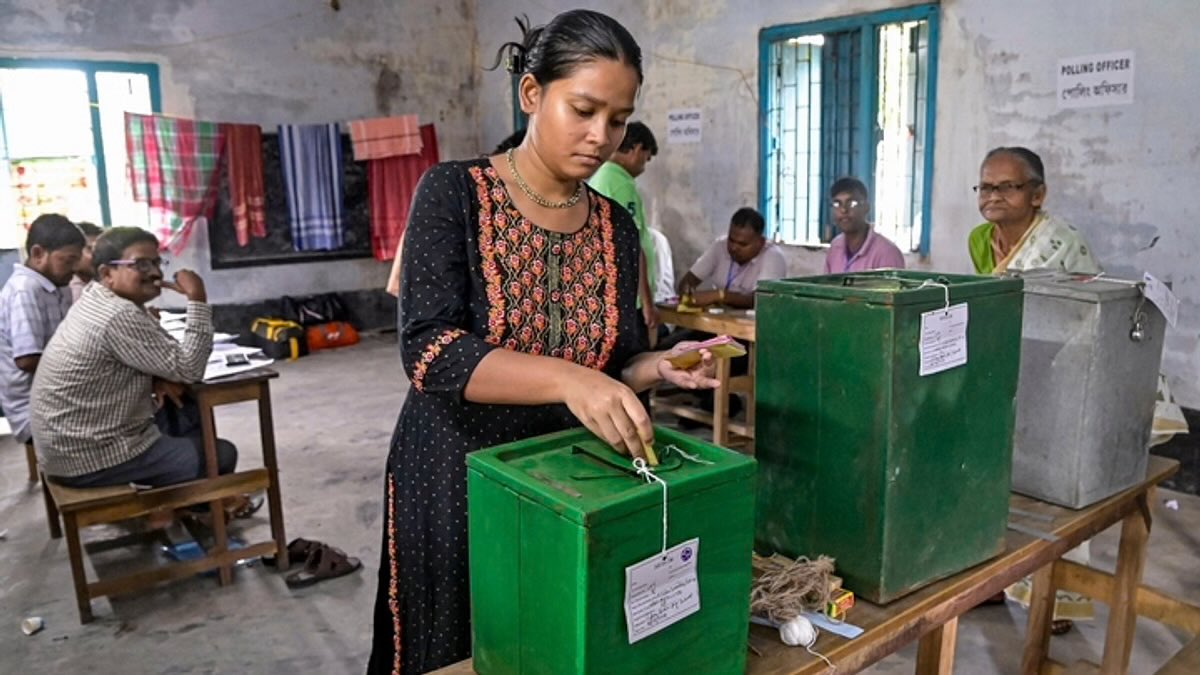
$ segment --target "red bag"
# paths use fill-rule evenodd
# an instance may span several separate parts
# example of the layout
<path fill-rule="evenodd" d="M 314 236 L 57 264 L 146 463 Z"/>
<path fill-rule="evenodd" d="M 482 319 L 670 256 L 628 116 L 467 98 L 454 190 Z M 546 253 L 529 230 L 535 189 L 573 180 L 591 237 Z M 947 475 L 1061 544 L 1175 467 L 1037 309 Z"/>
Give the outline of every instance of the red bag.
<path fill-rule="evenodd" d="M 306 336 L 309 350 L 314 351 L 353 345 L 359 343 L 359 336 L 356 330 L 351 324 L 341 321 L 334 321 L 307 327 Z"/>

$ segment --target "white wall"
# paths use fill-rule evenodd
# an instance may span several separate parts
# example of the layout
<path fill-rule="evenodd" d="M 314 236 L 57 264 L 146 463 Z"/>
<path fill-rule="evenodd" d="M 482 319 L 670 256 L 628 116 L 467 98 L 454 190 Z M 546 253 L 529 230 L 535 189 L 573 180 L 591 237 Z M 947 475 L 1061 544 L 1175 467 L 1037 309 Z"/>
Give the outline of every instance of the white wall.
<path fill-rule="evenodd" d="M 1150 5 L 1119 0 L 1014 1 L 946 0 L 942 3 L 930 259 L 913 263 L 951 272 L 970 272 L 965 242 L 969 229 L 981 221 L 970 186 L 977 182 L 979 161 L 990 146 L 1024 144 L 1039 152 L 1047 164 L 1050 209 L 1080 226 L 1109 273 L 1133 278 L 1146 269 L 1173 283 L 1182 300 L 1180 325 L 1169 334 L 1164 367 L 1179 398 L 1188 407 L 1200 407 L 1200 292 L 1195 264 L 1188 261 L 1200 248 L 1200 207 L 1190 198 L 1200 192 L 1200 126 L 1192 120 L 1200 104 L 1194 69 L 1200 58 L 1194 28 L 1200 24 L 1200 1 L 1160 0 Z M 683 270 L 722 229 L 738 206 L 757 204 L 757 38 L 760 28 L 915 4 L 882 0 L 740 0 L 627 2 L 611 0 L 589 3 L 629 26 L 646 54 L 646 82 L 635 117 L 647 122 L 660 138 L 660 152 L 639 182 L 647 202 L 648 218 L 672 240 L 677 269 Z M 1059 112 L 1055 96 L 1058 58 L 1133 49 L 1137 68 L 1134 105 Z M 576 3 L 526 0 L 507 3 L 480 3 L 477 14 L 480 56 L 489 61 L 498 44 L 517 36 L 511 17 L 524 11 L 538 24 Z M 485 145 L 497 141 L 511 131 L 507 80 L 502 73 L 485 73 L 480 91 L 480 127 Z M 664 144 L 666 111 L 676 106 L 704 109 L 704 143 L 695 147 Z M 796 247 L 788 250 L 792 274 L 819 272 L 823 253 Z"/>
<path fill-rule="evenodd" d="M 333 122 L 383 114 L 415 113 L 437 125 L 441 153 L 445 158 L 477 154 L 474 35 L 474 0 L 346 1 L 337 13 L 324 1 L 266 0 L 124 0 L 115 3 L 92 0 L 0 0 L 0 56 L 154 62 L 160 66 L 164 113 L 217 121 L 257 123 L 269 129 L 279 124 Z M 212 271 L 206 233 L 199 232 L 173 265 L 196 268 L 208 281 L 210 299 L 216 303 L 235 303 L 302 293 L 383 288 L 390 265 L 372 260 L 335 261 Z"/>

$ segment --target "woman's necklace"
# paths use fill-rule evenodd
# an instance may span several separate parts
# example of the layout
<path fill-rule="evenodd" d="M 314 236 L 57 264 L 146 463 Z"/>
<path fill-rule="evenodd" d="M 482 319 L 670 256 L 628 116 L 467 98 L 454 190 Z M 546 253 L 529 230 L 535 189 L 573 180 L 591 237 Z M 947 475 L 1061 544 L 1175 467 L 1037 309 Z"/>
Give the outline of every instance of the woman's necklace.
<path fill-rule="evenodd" d="M 514 158 L 514 149 L 509 149 L 506 153 L 508 167 L 518 185 L 524 194 L 535 203 L 545 208 L 560 209 L 570 208 L 576 205 L 582 197 L 584 189 L 582 181 L 578 183 L 574 194 L 565 201 L 557 202 L 549 200 L 536 192 L 529 186 L 518 172 Z"/>

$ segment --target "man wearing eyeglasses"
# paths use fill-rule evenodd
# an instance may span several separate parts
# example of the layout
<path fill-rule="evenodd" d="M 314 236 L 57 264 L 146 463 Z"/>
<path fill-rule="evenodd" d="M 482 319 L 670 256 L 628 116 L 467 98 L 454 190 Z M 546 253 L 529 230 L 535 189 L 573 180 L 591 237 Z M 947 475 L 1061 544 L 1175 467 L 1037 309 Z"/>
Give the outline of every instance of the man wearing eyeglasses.
<path fill-rule="evenodd" d="M 206 474 L 200 426 L 186 404 L 184 386 L 202 379 L 213 342 L 212 312 L 201 277 L 188 270 L 181 270 L 171 279 L 164 278 L 157 238 L 140 228 L 115 227 L 100 235 L 93 251 L 97 282 L 87 285 L 80 300 L 64 320 L 43 354 L 32 392 L 32 427 L 39 458 L 45 471 L 61 483 L 73 487 L 92 487 L 133 483 L 158 487 L 201 478 Z M 187 298 L 187 326 L 181 342 L 164 332 L 145 305 L 159 296 L 163 288 L 173 290 Z M 217 439 L 218 473 L 227 474 L 236 468 L 237 450 L 229 441 Z"/>
<path fill-rule="evenodd" d="M 824 268 L 825 274 L 836 274 L 878 269 L 902 269 L 906 266 L 902 253 L 894 243 L 875 232 L 867 218 L 871 210 L 866 186 L 858 179 L 844 176 L 836 181 L 830 189 L 832 217 L 840 233 L 832 241 L 826 256 Z"/>

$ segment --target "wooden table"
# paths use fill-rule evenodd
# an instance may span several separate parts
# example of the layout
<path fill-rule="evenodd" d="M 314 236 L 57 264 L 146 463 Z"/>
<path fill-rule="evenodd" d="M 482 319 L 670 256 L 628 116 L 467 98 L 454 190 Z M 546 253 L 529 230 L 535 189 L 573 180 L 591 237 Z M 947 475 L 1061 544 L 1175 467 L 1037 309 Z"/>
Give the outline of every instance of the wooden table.
<path fill-rule="evenodd" d="M 269 382 L 279 376 L 277 372 L 267 367 L 193 385 L 193 391 L 198 403 L 203 439 L 207 474 L 210 479 L 218 477 L 216 441 L 218 437 L 215 423 L 214 408 L 221 405 L 257 400 L 263 460 L 268 479 L 266 488 L 269 514 L 275 556 L 279 571 L 287 570 L 286 540 L 273 427 L 273 419 L 270 399 Z M 209 556 L 220 556 L 228 550 L 228 545 L 224 512 L 221 500 L 212 502 L 214 549 L 209 552 Z M 218 568 L 220 585 L 228 585 L 232 579 L 232 568 L 226 556 L 226 562 Z"/>
<path fill-rule="evenodd" d="M 1091 507 L 1075 511 L 1014 494 L 1011 499 L 1010 527 L 1040 531 L 1041 537 L 1009 529 L 1004 553 L 994 559 L 883 607 L 860 601 L 849 613 L 848 620 L 866 630 L 858 639 L 848 640 L 823 632 L 814 648 L 835 662 L 838 674 L 858 672 L 918 639 L 917 674 L 952 673 L 958 617 L 1019 579 L 1034 573 L 1034 589 L 1021 672 L 1028 674 L 1065 672 L 1062 666 L 1046 660 L 1055 587 L 1086 594 L 1111 606 L 1101 673 L 1119 674 L 1127 671 L 1136 617 L 1138 613 L 1192 632 L 1200 632 L 1200 608 L 1174 601 L 1160 591 L 1139 586 L 1151 518 L 1150 507 L 1155 486 L 1179 470 L 1177 462 L 1151 455 L 1147 480 L 1139 485 Z M 746 672 L 755 675 L 812 674 L 833 672 L 826 664 L 801 649 L 784 646 L 774 629 L 755 625 L 750 627 L 750 645 L 760 653 L 748 656 Z M 1118 522 L 1122 523 L 1118 562 L 1115 576 L 1060 559 L 1065 553 Z M 435 672 L 441 675 L 465 675 L 473 672 L 469 659 Z"/>
<path fill-rule="evenodd" d="M 713 429 L 713 443 L 723 446 L 729 445 L 729 431 L 751 439 L 754 435 L 754 393 L 753 380 L 755 352 L 756 324 L 752 310 L 724 309 L 718 313 L 708 310 L 697 313 L 679 312 L 673 305 L 659 305 L 660 322 L 686 328 L 721 335 L 728 335 L 748 343 L 750 362 L 749 376 L 731 377 L 729 361 L 725 359 L 717 360 L 717 375 L 720 385 L 714 393 L 713 413 L 710 415 L 691 406 L 679 405 L 657 405 L 661 410 L 711 425 Z M 728 412 L 729 395 L 735 391 L 747 394 L 746 424 L 730 423 Z"/>

